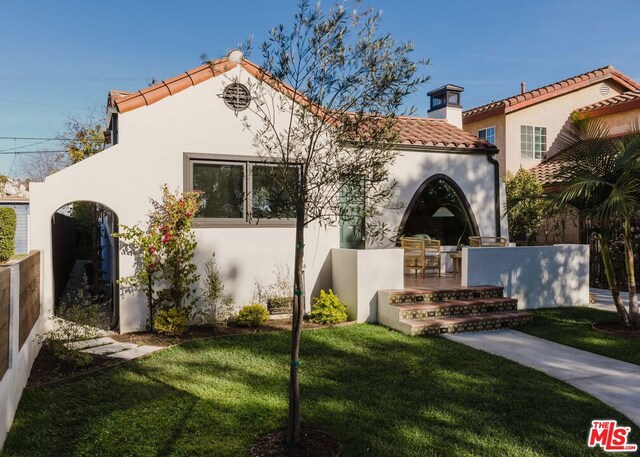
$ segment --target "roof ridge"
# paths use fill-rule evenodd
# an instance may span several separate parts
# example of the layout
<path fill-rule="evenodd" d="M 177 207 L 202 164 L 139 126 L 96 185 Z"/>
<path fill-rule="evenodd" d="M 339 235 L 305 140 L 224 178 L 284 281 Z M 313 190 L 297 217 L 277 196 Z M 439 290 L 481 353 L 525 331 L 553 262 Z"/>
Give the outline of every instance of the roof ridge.
<path fill-rule="evenodd" d="M 571 87 L 571 81 L 584 82 L 592 80 L 598 80 L 607 75 L 612 75 L 617 77 L 629 86 L 635 87 L 636 89 L 640 89 L 640 84 L 628 76 L 613 67 L 611 64 L 604 66 L 542 86 L 535 88 L 521 94 L 517 94 L 463 111 L 463 117 L 470 116 L 500 106 L 506 107 L 510 106 L 514 106 L 522 102 L 533 99 L 540 96 Z"/>

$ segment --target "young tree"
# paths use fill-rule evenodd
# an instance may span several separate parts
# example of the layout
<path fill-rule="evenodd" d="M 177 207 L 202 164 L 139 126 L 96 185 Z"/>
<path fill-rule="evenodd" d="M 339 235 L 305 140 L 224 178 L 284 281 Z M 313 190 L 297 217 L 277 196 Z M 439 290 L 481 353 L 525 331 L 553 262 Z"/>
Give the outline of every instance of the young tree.
<path fill-rule="evenodd" d="M 606 276 L 621 322 L 625 325 L 637 325 L 639 318 L 636 294 L 635 269 L 631 224 L 632 219 L 640 209 L 640 133 L 636 127 L 632 127 L 623 138 L 612 138 L 608 128 L 603 122 L 597 119 L 581 118 L 574 115 L 568 128 L 558 138 L 562 153 L 566 154 L 566 164 L 560 168 L 554 180 L 563 183 L 563 188 L 555 197 L 562 204 L 571 204 L 590 220 L 599 243 Z M 611 231 L 621 226 L 624 230 L 625 242 L 625 263 L 627 274 L 629 297 L 629 312 L 625 307 L 618 288 L 610 250 Z"/>
<path fill-rule="evenodd" d="M 310 223 L 335 224 L 338 219 L 353 219 L 356 212 L 367 224 L 366 236 L 370 239 L 381 235 L 386 227 L 376 221 L 382 207 L 393 201 L 393 186 L 389 178 L 388 168 L 395 158 L 398 135 L 395 123 L 406 97 L 429 78 L 418 75 L 418 65 L 410 59 L 412 44 L 398 42 L 378 31 L 381 14 L 372 10 L 358 11 L 359 2 L 337 4 L 326 10 L 302 0 L 291 29 L 280 25 L 271 30 L 269 38 L 262 46 L 264 62 L 256 85 L 251 87 L 252 99 L 251 109 L 259 120 L 253 125 L 245 118 L 245 126 L 253 133 L 255 146 L 261 157 L 278 165 L 268 168 L 270 180 L 280 186 L 277 195 L 286 195 L 286 200 L 264 197 L 273 214 L 296 216 L 293 301 L 294 299 L 290 362 L 288 442 L 291 446 L 299 441 L 300 433 L 299 351 L 305 300 L 303 276 L 305 229 Z"/>
<path fill-rule="evenodd" d="M 523 242 L 529 246 L 535 243 L 538 230 L 544 218 L 550 214 L 550 207 L 549 203 L 540 198 L 544 194 L 542 185 L 537 179 L 533 172 L 521 168 L 514 174 L 507 172 L 505 182 L 509 220 L 509 235 L 512 240 L 518 242 Z"/>

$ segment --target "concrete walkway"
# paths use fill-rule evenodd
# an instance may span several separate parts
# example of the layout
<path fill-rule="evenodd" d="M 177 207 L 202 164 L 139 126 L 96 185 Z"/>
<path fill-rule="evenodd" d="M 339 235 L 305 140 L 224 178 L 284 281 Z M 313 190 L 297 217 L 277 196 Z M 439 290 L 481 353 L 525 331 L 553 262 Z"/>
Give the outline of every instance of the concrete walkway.
<path fill-rule="evenodd" d="M 590 288 L 590 294 L 595 294 L 595 303 L 588 305 L 591 307 L 597 308 L 602 310 L 616 312 L 616 310 L 610 290 L 606 289 Z M 621 292 L 620 294 L 626 308 L 628 305 L 628 300 L 629 296 L 627 292 Z"/>
<path fill-rule="evenodd" d="M 146 345 L 139 345 L 132 343 L 121 343 L 109 337 L 98 338 L 70 343 L 67 343 L 67 346 L 73 349 L 77 349 L 83 352 L 99 355 L 105 355 L 112 358 L 127 360 L 135 359 L 149 353 L 157 351 L 165 347 Z"/>
<path fill-rule="evenodd" d="M 616 360 L 552 342 L 513 330 L 504 330 L 446 335 L 444 337 L 450 340 L 512 360 L 521 364 L 541 371 L 553 377 L 561 380 L 599 399 L 629 417 L 636 425 L 640 427 L 640 366 Z"/>

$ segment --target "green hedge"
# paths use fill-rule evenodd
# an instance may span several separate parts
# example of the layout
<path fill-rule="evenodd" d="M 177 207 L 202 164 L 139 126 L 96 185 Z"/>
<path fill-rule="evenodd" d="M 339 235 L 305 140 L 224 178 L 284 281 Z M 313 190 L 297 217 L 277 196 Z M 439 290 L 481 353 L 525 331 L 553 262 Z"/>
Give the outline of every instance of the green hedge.
<path fill-rule="evenodd" d="M 15 247 L 16 215 L 14 208 L 0 208 L 0 262 L 5 262 L 14 255 Z"/>

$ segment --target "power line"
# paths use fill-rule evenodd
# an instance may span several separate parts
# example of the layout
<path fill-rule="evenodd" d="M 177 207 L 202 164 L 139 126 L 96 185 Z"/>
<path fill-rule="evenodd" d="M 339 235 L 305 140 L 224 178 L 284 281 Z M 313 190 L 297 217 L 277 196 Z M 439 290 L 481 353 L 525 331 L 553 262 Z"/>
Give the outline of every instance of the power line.
<path fill-rule="evenodd" d="M 4 152 L 0 152 L 0 155 L 11 155 L 16 154 L 14 155 L 23 154 L 30 154 L 51 153 L 61 153 L 68 152 L 65 150 L 41 150 L 37 151 L 18 151 Z"/>
<path fill-rule="evenodd" d="M 4 136 L 0 136 L 0 140 L 74 140 L 71 138 L 48 137 L 22 137 Z"/>
<path fill-rule="evenodd" d="M 56 80 L 61 81 L 80 81 L 84 80 L 89 81 L 103 81 L 124 80 L 128 81 L 145 80 L 150 80 L 154 77 L 86 77 L 78 76 L 80 77 L 58 76 L 31 76 L 9 75 L 0 75 L 0 80 L 47 80 L 52 81 Z"/>
<path fill-rule="evenodd" d="M 89 111 L 92 110 L 88 108 L 84 108 L 69 106 L 59 105 L 40 103 L 34 102 L 18 101 L 14 100 L 0 99 L 0 102 L 7 103 L 21 104 L 28 105 L 43 106 L 48 107 L 59 108 L 79 110 L 85 110 Z"/>
<path fill-rule="evenodd" d="M 12 148 L 1 149 L 0 152 L 14 151 L 18 149 L 22 149 L 34 146 L 52 141 L 50 140 L 45 140 L 41 141 L 37 141 L 32 143 L 25 144 L 25 145 L 10 147 Z"/>

